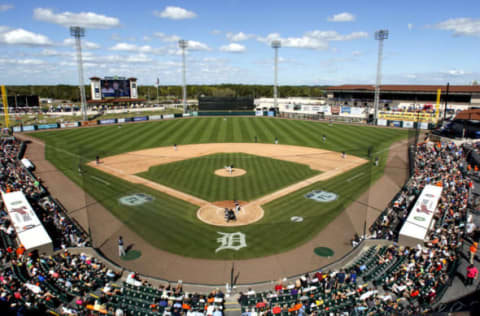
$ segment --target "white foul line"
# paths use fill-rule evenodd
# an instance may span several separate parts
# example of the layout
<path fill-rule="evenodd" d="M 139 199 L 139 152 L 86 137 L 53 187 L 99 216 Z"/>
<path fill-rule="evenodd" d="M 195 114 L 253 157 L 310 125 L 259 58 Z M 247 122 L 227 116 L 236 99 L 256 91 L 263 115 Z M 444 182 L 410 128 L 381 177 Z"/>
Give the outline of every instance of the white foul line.
<path fill-rule="evenodd" d="M 364 174 L 363 172 L 360 173 L 346 180 L 348 182 L 352 182 L 350 181 Z"/>
<path fill-rule="evenodd" d="M 100 178 L 95 176 L 92 176 L 90 177 L 104 184 L 109 185 L 110 185 L 110 183 Z"/>

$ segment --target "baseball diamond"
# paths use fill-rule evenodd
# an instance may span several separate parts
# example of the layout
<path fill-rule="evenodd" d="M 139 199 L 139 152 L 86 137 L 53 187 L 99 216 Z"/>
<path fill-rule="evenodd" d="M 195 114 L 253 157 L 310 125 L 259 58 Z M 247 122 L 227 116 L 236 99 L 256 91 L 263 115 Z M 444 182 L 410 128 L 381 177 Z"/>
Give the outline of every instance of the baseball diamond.
<path fill-rule="evenodd" d="M 120 129 L 112 126 L 72 130 L 40 132 L 32 135 L 45 141 L 46 157 L 104 207 L 145 242 L 155 248 L 188 257 L 221 260 L 236 260 L 268 256 L 296 248 L 314 237 L 382 175 L 390 145 L 408 135 L 404 130 L 384 129 L 336 124 L 330 125 L 311 122 L 239 117 L 235 118 L 198 118 L 125 125 Z M 264 215 L 254 223 L 237 227 L 221 227 L 224 233 L 240 232 L 246 235 L 247 246 L 240 249 L 216 251 L 219 227 L 205 223 L 197 217 L 197 209 L 210 202 L 237 199 L 248 200 L 259 199 Z M 239 178 L 222 179 L 213 175 L 213 171 L 231 163 L 223 153 L 229 152 L 248 162 L 265 161 L 267 165 L 245 165 L 247 174 Z M 117 228 L 112 231 L 96 222 L 88 207 L 82 220 L 91 229 L 94 244 L 107 246 Z M 309 192 L 320 189 L 335 193 L 339 198 L 329 203 L 319 203 L 304 197 Z M 152 200 L 133 206 L 117 202 L 123 197 L 141 193 L 151 196 Z M 268 198 L 262 201 L 262 197 L 300 181 L 320 171 L 319 177 L 306 181 L 294 190 Z M 373 168 L 373 163 L 366 163 L 370 147 L 381 157 L 379 168 Z M 253 181 L 247 177 L 254 177 L 255 181 L 231 187 L 222 185 L 223 181 Z M 207 168 L 200 164 L 216 162 L 208 157 L 220 157 L 219 164 Z M 305 220 L 292 226 L 291 216 L 301 216 Z M 271 163 L 283 164 L 281 172 L 291 172 L 282 176 L 278 167 Z M 80 162 L 86 172 L 78 173 L 77 167 Z M 255 182 L 261 183 L 266 181 L 260 190 L 255 187 Z M 107 186 L 93 177 L 99 178 L 111 184 Z M 277 136 L 283 145 L 273 144 Z M 327 135 L 328 141 L 324 143 L 320 135 Z M 100 163 L 96 165 L 95 158 L 100 155 Z M 292 160 L 309 166 L 292 164 Z M 348 153 L 345 159 L 341 157 L 342 152 Z M 241 164 L 240 160 L 233 162 L 235 166 Z M 260 143 L 254 144 L 255 135 Z M 217 194 L 224 189 L 226 194 Z M 348 182 L 353 176 L 362 174 Z"/>

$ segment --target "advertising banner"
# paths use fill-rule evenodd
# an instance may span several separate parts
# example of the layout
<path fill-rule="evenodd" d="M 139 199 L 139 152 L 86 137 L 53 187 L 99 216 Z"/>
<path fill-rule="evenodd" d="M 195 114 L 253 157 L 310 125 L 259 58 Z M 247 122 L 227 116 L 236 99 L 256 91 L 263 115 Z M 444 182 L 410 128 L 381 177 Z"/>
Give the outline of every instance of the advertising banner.
<path fill-rule="evenodd" d="M 29 125 L 27 126 L 23 126 L 22 130 L 25 131 L 33 131 L 35 130 L 35 126 L 33 125 Z"/>
<path fill-rule="evenodd" d="M 351 107 L 351 114 L 354 115 L 363 115 L 364 113 L 364 108 L 358 107 Z"/>
<path fill-rule="evenodd" d="M 302 111 L 308 112 L 311 111 L 311 106 L 306 105 L 302 105 Z"/>
<path fill-rule="evenodd" d="M 379 114 L 379 118 L 382 119 L 400 121 L 426 122 L 431 123 L 436 123 L 437 119 L 434 114 L 421 112 L 422 113 L 410 112 L 380 112 Z"/>
<path fill-rule="evenodd" d="M 410 121 L 403 121 L 403 128 L 414 128 L 414 122 Z"/>
<path fill-rule="evenodd" d="M 256 111 L 255 114 L 255 116 L 263 116 L 263 111 Z"/>
<path fill-rule="evenodd" d="M 22 131 L 22 127 L 20 126 L 14 126 L 13 128 L 13 132 L 21 132 Z"/>
<path fill-rule="evenodd" d="M 61 128 L 72 128 L 77 127 L 79 126 L 79 122 L 64 122 L 66 123 L 61 123 Z"/>
<path fill-rule="evenodd" d="M 148 116 L 143 116 L 139 117 L 134 117 L 133 120 L 135 122 L 142 121 L 146 121 L 148 120 Z"/>
<path fill-rule="evenodd" d="M 160 115 L 151 115 L 150 117 L 149 115 L 149 120 L 161 120 L 162 118 L 162 116 Z"/>
<path fill-rule="evenodd" d="M 123 119 L 126 121 L 124 122 L 133 122 L 133 117 L 127 117 Z"/>
<path fill-rule="evenodd" d="M 341 107 L 339 106 L 332 106 L 331 109 L 331 114 L 334 115 L 339 115 L 340 113 Z"/>
<path fill-rule="evenodd" d="M 378 119 L 377 121 L 377 125 L 382 126 L 387 126 L 387 120 L 382 119 Z"/>
<path fill-rule="evenodd" d="M 174 115 L 172 114 L 165 114 L 164 116 L 163 114 L 163 119 L 173 119 L 174 117 Z"/>
<path fill-rule="evenodd" d="M 118 120 L 117 118 L 117 123 L 124 123 L 125 122 L 125 118 L 119 118 Z"/>
<path fill-rule="evenodd" d="M 397 127 L 401 127 L 402 123 L 401 121 L 392 121 L 391 123 L 390 121 L 390 126 Z"/>
<path fill-rule="evenodd" d="M 341 108 L 341 112 L 344 113 L 350 114 L 351 112 L 350 108 L 351 110 L 351 108 L 347 106 L 342 106 Z"/>
<path fill-rule="evenodd" d="M 275 111 L 268 111 L 268 116 L 271 117 L 275 117 Z"/>
<path fill-rule="evenodd" d="M 93 126 L 98 125 L 97 121 L 82 121 L 81 124 L 81 126 Z"/>
<path fill-rule="evenodd" d="M 330 113 L 330 106 L 326 105 L 320 107 L 320 111 L 318 112 L 329 113 Z"/>
<path fill-rule="evenodd" d="M 56 123 L 52 124 L 42 124 L 37 126 L 38 129 L 51 129 L 58 128 L 58 124 Z"/>
<path fill-rule="evenodd" d="M 420 122 L 419 124 L 419 128 L 422 129 L 426 130 L 427 129 L 429 128 L 429 124 L 425 122 Z"/>
<path fill-rule="evenodd" d="M 109 124 L 115 124 L 117 120 L 115 119 L 103 119 L 105 120 L 101 120 L 97 121 L 100 122 L 98 123 L 102 125 Z"/>
<path fill-rule="evenodd" d="M 189 113 L 185 113 L 181 115 L 184 117 L 189 117 L 192 115 Z"/>

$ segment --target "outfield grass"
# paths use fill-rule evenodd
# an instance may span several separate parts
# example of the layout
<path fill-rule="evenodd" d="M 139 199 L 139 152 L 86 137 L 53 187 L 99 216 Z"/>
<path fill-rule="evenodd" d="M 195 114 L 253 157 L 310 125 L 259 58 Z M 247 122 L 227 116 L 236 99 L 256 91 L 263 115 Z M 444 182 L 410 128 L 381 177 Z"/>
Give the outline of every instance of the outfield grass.
<path fill-rule="evenodd" d="M 235 153 L 231 154 L 221 153 L 151 167 L 148 171 L 137 175 L 212 202 L 216 201 L 235 200 L 249 201 L 280 189 L 320 173 L 303 164 L 262 157 L 241 153 Z M 245 175 L 238 177 L 223 177 L 215 175 L 214 171 L 233 164 L 235 168 L 240 168 L 248 171 Z"/>
<path fill-rule="evenodd" d="M 155 247 L 186 256 L 219 259 L 244 259 L 274 254 L 296 247 L 312 238 L 382 175 L 388 148 L 391 144 L 407 136 L 407 130 L 377 128 L 371 127 L 265 118 L 240 118 L 198 118 L 130 124 L 89 128 L 38 132 L 31 135 L 46 141 L 46 157 L 68 176 L 77 183 L 127 225 Z M 77 172 L 79 162 L 83 164 L 94 159 L 97 154 L 103 157 L 143 149 L 180 144 L 223 142 L 253 142 L 256 135 L 259 142 L 272 143 L 277 136 L 281 144 L 307 146 L 336 151 L 367 158 L 368 147 L 380 157 L 380 167 L 372 168 L 372 164 L 366 164 L 327 181 L 317 183 L 267 204 L 264 218 L 252 225 L 234 228 L 221 228 L 205 224 L 196 218 L 197 207 L 141 185 L 135 185 L 86 166 L 87 172 L 81 175 Z M 215 253 L 219 232 L 242 232 L 246 234 L 248 247 L 238 251 L 226 250 Z M 142 206 L 128 207 L 117 202 L 120 197 L 136 192 L 143 192 L 153 196 L 155 200 Z M 322 189 L 339 194 L 339 199 L 329 203 L 320 203 L 304 198 L 305 193 L 315 189 Z M 301 216 L 306 219 L 301 223 L 291 223 L 290 216 Z M 106 186 L 94 178 L 100 178 L 113 185 Z M 326 135 L 327 141 L 323 144 L 322 135 Z"/>

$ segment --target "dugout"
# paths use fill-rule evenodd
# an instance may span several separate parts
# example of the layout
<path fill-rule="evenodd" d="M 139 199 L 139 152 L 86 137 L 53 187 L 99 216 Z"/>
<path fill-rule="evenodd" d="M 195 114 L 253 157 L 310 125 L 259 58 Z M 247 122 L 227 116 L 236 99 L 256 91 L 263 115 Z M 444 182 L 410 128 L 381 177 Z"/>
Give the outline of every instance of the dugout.
<path fill-rule="evenodd" d="M 212 97 L 199 97 L 198 101 L 199 105 L 199 111 L 254 111 L 255 107 L 253 97 Z"/>

